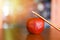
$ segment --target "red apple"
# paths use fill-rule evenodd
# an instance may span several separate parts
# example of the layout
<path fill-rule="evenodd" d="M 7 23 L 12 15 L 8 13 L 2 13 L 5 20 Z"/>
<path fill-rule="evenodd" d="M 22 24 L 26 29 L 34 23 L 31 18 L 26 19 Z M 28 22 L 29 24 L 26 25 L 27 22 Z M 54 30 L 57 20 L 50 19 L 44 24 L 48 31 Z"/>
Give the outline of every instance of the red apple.
<path fill-rule="evenodd" d="M 28 18 L 27 24 L 27 28 L 28 32 L 32 33 L 33 34 L 40 34 L 44 29 L 44 20 L 40 18 L 30 18 L 29 20 Z"/>

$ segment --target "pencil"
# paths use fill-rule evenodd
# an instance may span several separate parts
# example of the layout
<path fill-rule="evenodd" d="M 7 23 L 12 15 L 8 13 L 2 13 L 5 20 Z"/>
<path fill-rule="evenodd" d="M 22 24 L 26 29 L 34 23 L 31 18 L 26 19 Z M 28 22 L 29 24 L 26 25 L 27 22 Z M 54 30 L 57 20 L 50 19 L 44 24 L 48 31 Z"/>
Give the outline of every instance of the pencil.
<path fill-rule="evenodd" d="M 50 25 L 52 25 L 50 26 L 54 28 L 59 31 L 60 31 L 60 28 L 57 28 L 57 25 L 56 25 L 51 22 L 50 22 L 40 15 L 34 11 L 32 11 L 32 13 L 41 18 Z"/>

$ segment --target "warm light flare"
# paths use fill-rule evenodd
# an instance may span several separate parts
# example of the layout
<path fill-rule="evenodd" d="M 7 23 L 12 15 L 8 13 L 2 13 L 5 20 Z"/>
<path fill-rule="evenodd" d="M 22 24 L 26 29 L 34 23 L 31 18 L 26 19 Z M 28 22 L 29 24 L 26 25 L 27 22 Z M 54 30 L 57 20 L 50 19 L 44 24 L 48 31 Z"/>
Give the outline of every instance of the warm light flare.
<path fill-rule="evenodd" d="M 9 12 L 9 2 L 5 2 L 2 10 L 3 11 L 3 15 L 6 16 L 8 16 Z"/>
<path fill-rule="evenodd" d="M 18 14 L 22 15 L 21 11 L 22 13 L 24 9 L 24 6 L 18 2 L 20 1 L 18 0 L 5 0 L 7 1 L 3 1 L 2 7 L 2 11 L 4 19 L 3 18 L 4 22 L 11 23 L 9 22 L 15 23 L 16 17 Z"/>
<path fill-rule="evenodd" d="M 13 15 L 17 14 L 18 12 L 22 12 L 24 8 L 23 7 L 21 4 L 19 4 L 18 0 L 9 0 L 11 1 L 7 0 L 3 2 L 5 3 L 4 4 L 2 8 L 3 14 L 4 16 Z"/>

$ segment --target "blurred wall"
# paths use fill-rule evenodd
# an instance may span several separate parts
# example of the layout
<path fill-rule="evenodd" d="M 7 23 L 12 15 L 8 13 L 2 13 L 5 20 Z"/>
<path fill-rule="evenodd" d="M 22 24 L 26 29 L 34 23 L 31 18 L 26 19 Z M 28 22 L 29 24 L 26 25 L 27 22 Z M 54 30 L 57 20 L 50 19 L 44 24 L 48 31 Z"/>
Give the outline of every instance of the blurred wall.
<path fill-rule="evenodd" d="M 57 25 L 59 26 L 55 26 L 59 28 L 60 28 L 60 0 L 51 0 L 51 19 L 52 23 L 56 24 Z M 60 32 L 55 29 L 52 27 L 51 26 L 50 33 L 50 40 L 60 40 Z"/>

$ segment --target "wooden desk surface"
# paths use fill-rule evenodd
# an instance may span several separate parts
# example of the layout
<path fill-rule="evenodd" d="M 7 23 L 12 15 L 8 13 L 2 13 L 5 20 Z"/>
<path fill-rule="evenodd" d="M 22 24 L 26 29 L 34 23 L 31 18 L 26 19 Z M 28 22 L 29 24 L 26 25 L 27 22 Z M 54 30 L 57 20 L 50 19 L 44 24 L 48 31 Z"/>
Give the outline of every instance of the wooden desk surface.
<path fill-rule="evenodd" d="M 4 29 L 4 40 L 60 40 L 60 34 L 59 36 L 60 32 L 58 31 L 53 28 L 49 29 L 50 28 L 45 29 L 40 35 L 37 35 L 29 34 L 26 28 L 27 27 L 24 27 L 20 26 L 22 27 L 8 29 Z"/>
<path fill-rule="evenodd" d="M 50 30 L 50 40 L 60 40 L 60 31 L 58 31 L 55 29 L 51 27 Z"/>
<path fill-rule="evenodd" d="M 49 29 L 45 29 L 44 32 L 43 32 L 39 35 L 37 35 L 29 34 L 26 28 L 27 27 L 21 27 L 17 28 L 7 29 L 4 29 L 4 40 L 49 40 L 49 31 L 50 33 Z"/>

